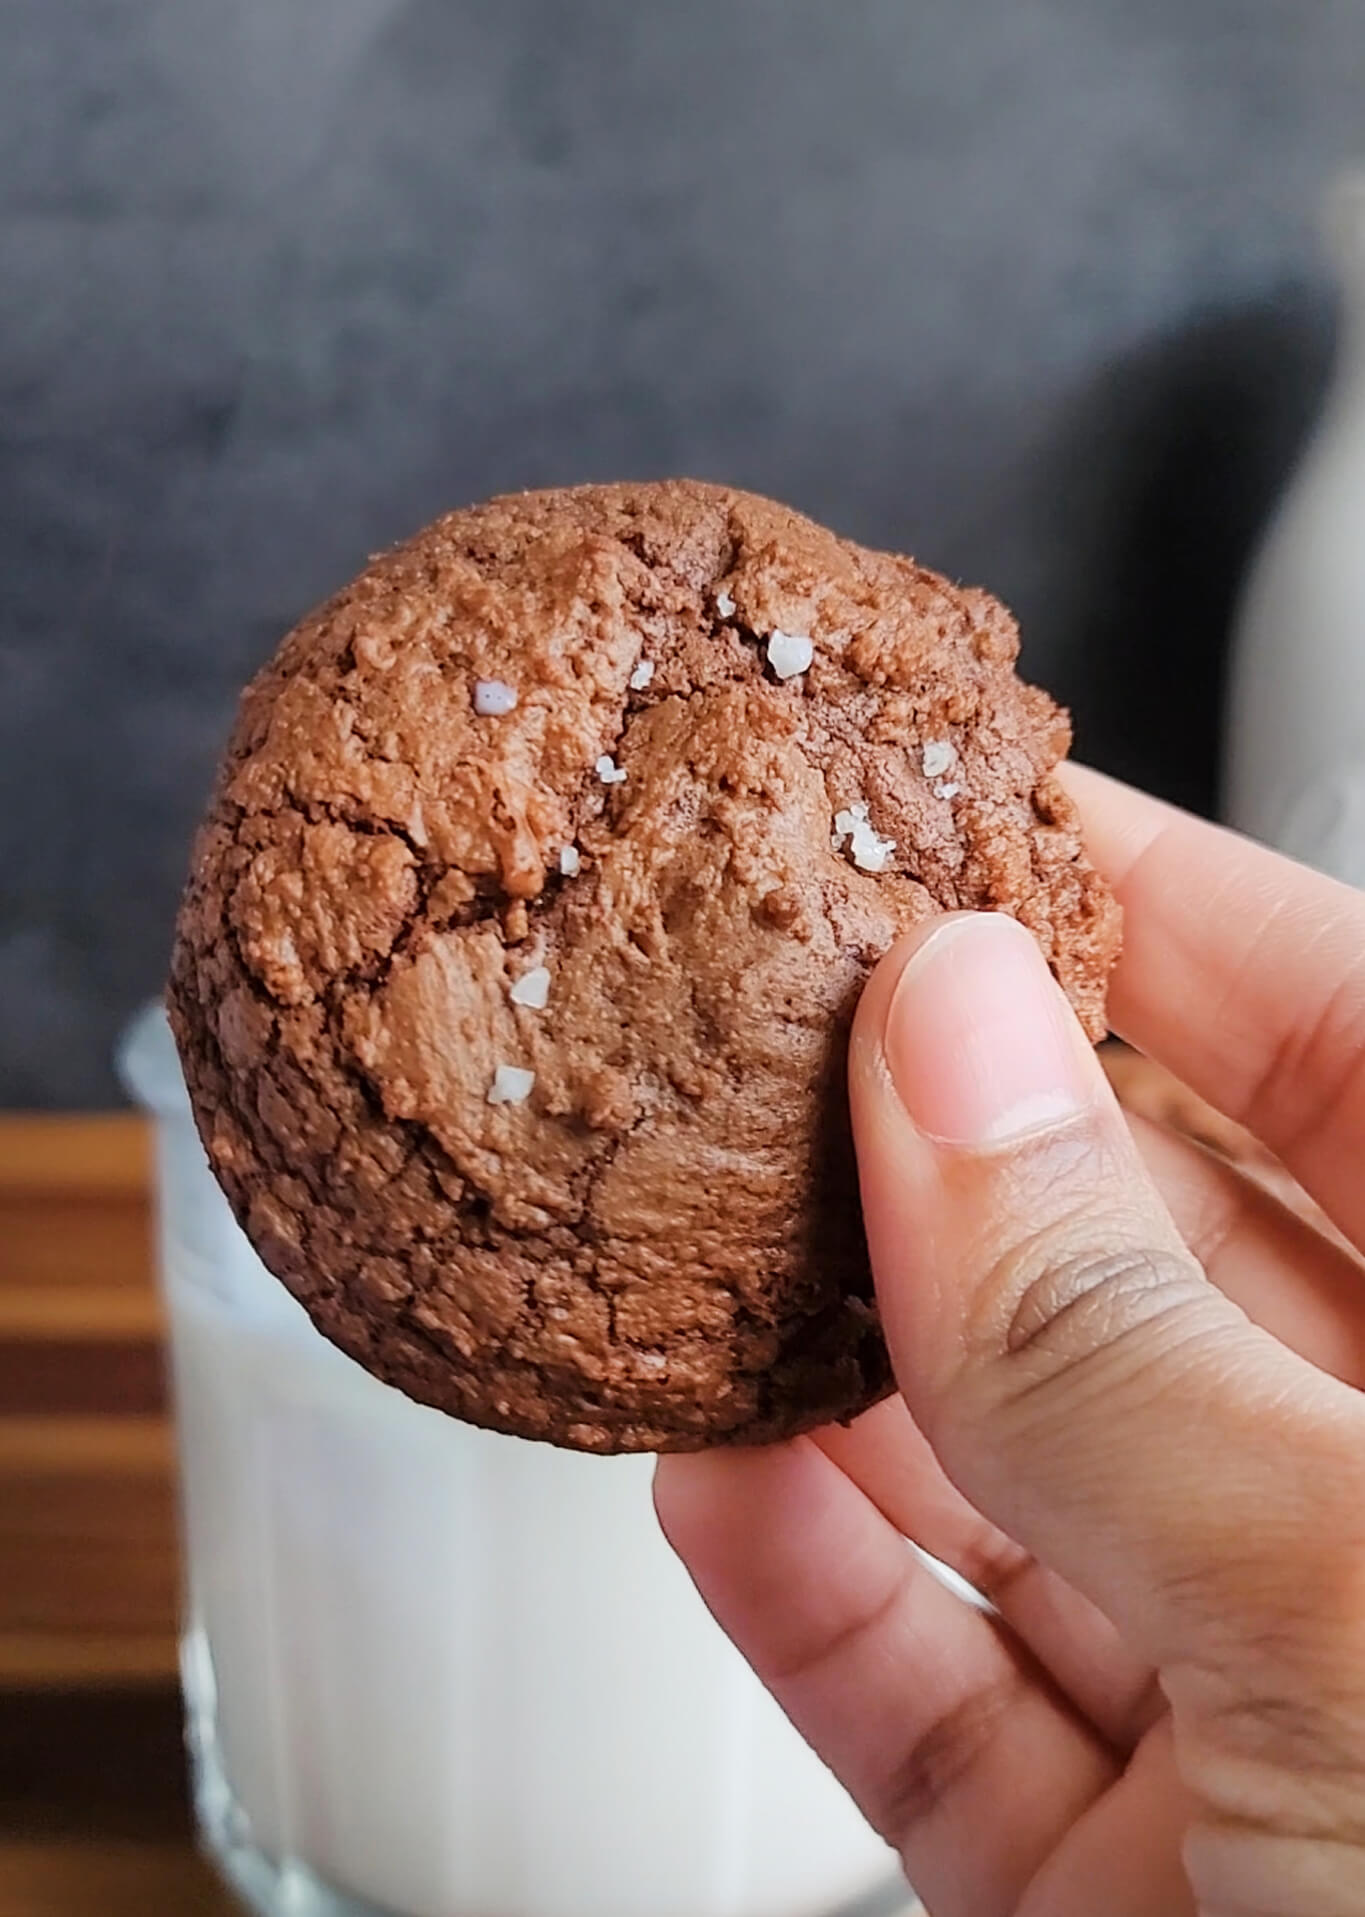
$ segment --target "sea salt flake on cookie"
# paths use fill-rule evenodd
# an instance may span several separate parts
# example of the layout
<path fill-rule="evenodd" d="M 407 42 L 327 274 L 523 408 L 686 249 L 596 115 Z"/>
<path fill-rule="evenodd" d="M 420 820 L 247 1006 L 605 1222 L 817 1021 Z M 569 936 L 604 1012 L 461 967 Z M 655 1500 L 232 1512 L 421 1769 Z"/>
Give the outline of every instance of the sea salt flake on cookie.
<path fill-rule="evenodd" d="M 517 707 L 518 695 L 515 688 L 498 679 L 477 680 L 473 690 L 473 703 L 476 714 L 483 717 L 505 716 Z"/>
<path fill-rule="evenodd" d="M 604 754 L 597 759 L 595 766 L 596 775 L 601 782 L 608 785 L 613 785 L 625 782 L 627 775 L 625 770 L 617 766 L 614 758 L 610 755 Z"/>
<path fill-rule="evenodd" d="M 857 801 L 835 814 L 832 850 L 846 851 L 855 866 L 862 871 L 875 874 L 884 870 L 896 848 L 896 841 L 878 834 L 869 822 L 869 807 L 867 801 Z"/>
<path fill-rule="evenodd" d="M 510 987 L 509 998 L 513 1004 L 536 1010 L 544 1009 L 548 1001 L 551 978 L 550 970 L 543 965 L 537 965 L 521 975 Z"/>
<path fill-rule="evenodd" d="M 766 649 L 768 661 L 778 679 L 786 680 L 804 673 L 812 663 L 814 655 L 813 643 L 810 636 L 790 634 L 776 629 L 769 638 Z"/>
<path fill-rule="evenodd" d="M 945 740 L 926 741 L 922 750 L 922 771 L 925 778 L 932 780 L 941 777 L 949 771 L 956 759 L 956 752 L 952 742 Z"/>
<path fill-rule="evenodd" d="M 488 1105 L 519 1105 L 525 1102 L 534 1087 L 535 1073 L 531 1070 L 499 1063 L 496 1069 L 492 1083 L 486 1096 Z"/>

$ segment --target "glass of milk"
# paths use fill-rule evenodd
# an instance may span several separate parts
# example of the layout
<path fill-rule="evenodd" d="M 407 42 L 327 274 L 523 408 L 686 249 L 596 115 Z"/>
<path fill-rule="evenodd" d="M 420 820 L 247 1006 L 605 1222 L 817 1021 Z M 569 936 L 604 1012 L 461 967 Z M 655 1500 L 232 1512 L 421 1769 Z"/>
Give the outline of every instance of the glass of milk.
<path fill-rule="evenodd" d="M 463 1426 L 379 1383 L 323 1339 L 241 1235 L 204 1161 L 167 1026 L 154 1006 L 130 1029 L 120 1058 L 126 1082 L 157 1122 L 161 1252 L 179 1440 L 186 1573 L 182 1671 L 198 1819 L 207 1847 L 248 1907 L 265 1917 L 787 1917 L 900 1911 L 908 1901 L 890 1855 L 716 1628 L 656 1528 L 649 1457 L 589 1458 Z"/>

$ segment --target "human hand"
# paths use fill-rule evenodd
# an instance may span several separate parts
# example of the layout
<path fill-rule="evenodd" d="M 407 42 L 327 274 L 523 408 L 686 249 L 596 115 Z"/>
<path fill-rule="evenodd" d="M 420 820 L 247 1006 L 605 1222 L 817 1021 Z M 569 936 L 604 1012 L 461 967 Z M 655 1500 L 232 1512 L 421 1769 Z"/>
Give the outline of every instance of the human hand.
<path fill-rule="evenodd" d="M 861 1002 L 851 1046 L 850 1081 L 867 1231 L 883 1320 L 902 1393 L 855 1422 L 777 1447 L 661 1459 L 655 1497 L 663 1527 L 722 1625 L 889 1842 L 935 1917 L 1358 1917 L 1365 1909 L 1365 1320 L 1365 1265 L 1202 1148 L 1123 1114 L 1031 939 L 1003 917 L 972 915 L 922 926 L 881 964 Z M 1126 944 L 1109 1001 L 1114 1028 L 1276 1151 L 1352 1244 L 1365 1248 L 1365 897 L 1108 781 L 1070 770 L 1091 853 L 1124 903 Z M 997 1607 L 992 1618 L 947 1592 L 904 1543 L 908 1537 L 959 1571 Z"/>

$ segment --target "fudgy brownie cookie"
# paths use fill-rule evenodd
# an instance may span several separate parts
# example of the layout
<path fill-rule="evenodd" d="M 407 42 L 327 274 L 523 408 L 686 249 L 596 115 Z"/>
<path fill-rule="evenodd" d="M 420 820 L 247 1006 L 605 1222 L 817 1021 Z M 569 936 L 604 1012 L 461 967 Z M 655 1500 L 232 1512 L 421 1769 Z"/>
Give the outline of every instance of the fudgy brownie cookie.
<path fill-rule="evenodd" d="M 1102 1036 L 1105 981 L 1118 944 L 1117 907 L 1082 855 L 1075 811 L 1052 775 L 1070 740 L 1066 715 L 1015 676 L 1016 626 L 1001 605 L 902 558 L 864 551 L 768 500 L 681 481 L 525 494 L 454 513 L 381 559 L 296 629 L 245 695 L 181 912 L 168 1002 L 211 1165 L 259 1252 L 336 1344 L 411 1396 L 496 1429 L 602 1452 L 766 1441 L 857 1412 L 890 1387 L 863 1242 L 843 1083 L 846 1033 L 861 984 L 900 930 L 940 908 L 1006 909 L 1032 930 L 1092 1038 Z"/>

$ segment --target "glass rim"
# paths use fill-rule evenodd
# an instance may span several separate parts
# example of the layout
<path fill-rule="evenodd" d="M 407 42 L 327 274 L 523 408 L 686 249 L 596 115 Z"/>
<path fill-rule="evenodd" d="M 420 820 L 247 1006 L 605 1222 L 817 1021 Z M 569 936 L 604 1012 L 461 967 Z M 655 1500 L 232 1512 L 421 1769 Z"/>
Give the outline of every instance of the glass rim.
<path fill-rule="evenodd" d="M 153 1000 L 142 1007 L 123 1030 L 115 1051 L 115 1068 L 121 1083 L 139 1106 L 158 1118 L 190 1117 L 190 1105 L 177 1052 L 161 1000 Z"/>

